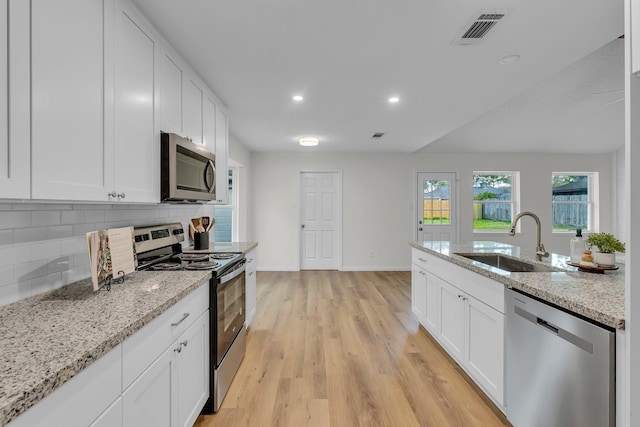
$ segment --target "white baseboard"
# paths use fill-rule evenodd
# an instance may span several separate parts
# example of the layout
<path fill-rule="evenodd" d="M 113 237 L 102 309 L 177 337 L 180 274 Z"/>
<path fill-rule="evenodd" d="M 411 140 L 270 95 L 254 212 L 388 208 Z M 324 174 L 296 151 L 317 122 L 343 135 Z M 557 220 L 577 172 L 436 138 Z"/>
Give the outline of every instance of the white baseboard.
<path fill-rule="evenodd" d="M 354 267 L 346 266 L 348 267 L 343 267 L 341 271 L 398 271 L 411 271 L 411 267 L 403 266 L 383 266 L 361 267 Z"/>
<path fill-rule="evenodd" d="M 300 270 L 296 267 L 271 267 L 257 266 L 256 269 L 258 271 L 290 271 L 295 272 Z"/>

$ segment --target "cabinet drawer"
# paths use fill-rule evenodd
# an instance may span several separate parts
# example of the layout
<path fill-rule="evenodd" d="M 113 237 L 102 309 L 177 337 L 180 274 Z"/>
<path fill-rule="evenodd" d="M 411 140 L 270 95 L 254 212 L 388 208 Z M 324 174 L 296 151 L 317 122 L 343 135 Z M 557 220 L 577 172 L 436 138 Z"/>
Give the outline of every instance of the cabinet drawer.
<path fill-rule="evenodd" d="M 123 390 L 127 388 L 157 357 L 209 308 L 209 282 L 203 285 L 148 324 L 135 334 L 127 339 L 123 344 Z"/>
<path fill-rule="evenodd" d="M 414 248 L 412 250 L 412 263 L 423 268 L 424 269 L 429 270 L 430 259 L 434 257 L 424 252 Z"/>

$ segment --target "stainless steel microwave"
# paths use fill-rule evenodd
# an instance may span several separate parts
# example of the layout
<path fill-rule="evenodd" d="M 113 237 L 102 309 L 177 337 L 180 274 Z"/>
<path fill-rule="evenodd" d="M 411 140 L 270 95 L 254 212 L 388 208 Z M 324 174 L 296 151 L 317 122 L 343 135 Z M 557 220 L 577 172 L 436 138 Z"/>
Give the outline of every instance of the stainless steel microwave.
<path fill-rule="evenodd" d="M 176 134 L 161 132 L 161 202 L 206 202 L 216 199 L 215 162 L 215 154 L 208 151 L 202 146 L 196 144 Z"/>

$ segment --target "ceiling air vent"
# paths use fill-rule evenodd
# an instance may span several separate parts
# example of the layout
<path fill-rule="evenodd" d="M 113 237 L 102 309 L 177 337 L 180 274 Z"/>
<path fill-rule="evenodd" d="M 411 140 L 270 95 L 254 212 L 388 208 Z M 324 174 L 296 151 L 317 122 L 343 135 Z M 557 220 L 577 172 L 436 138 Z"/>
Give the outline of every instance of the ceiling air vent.
<path fill-rule="evenodd" d="M 471 23 L 464 27 L 464 29 L 458 39 L 456 39 L 450 44 L 455 45 L 470 45 L 482 40 L 493 27 L 504 18 L 506 14 L 502 12 L 493 11 L 491 12 L 481 11 L 475 16 L 477 16 Z"/>
<path fill-rule="evenodd" d="M 383 132 L 377 132 L 372 135 L 373 140 L 374 139 L 378 139 L 383 138 L 381 137 L 385 135 L 385 133 Z"/>

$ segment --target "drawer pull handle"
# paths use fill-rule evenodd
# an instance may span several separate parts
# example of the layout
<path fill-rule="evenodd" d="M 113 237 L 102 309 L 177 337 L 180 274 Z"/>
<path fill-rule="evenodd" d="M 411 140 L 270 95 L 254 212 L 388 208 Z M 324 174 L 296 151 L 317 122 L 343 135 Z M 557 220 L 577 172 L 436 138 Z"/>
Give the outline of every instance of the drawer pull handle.
<path fill-rule="evenodd" d="M 190 313 L 184 313 L 182 318 L 177 322 L 176 323 L 172 323 L 171 326 L 177 326 L 181 323 L 188 317 L 189 317 Z"/>
<path fill-rule="evenodd" d="M 423 262 L 427 262 L 427 260 L 419 257 L 418 259 Z"/>

